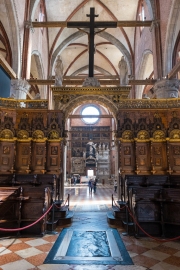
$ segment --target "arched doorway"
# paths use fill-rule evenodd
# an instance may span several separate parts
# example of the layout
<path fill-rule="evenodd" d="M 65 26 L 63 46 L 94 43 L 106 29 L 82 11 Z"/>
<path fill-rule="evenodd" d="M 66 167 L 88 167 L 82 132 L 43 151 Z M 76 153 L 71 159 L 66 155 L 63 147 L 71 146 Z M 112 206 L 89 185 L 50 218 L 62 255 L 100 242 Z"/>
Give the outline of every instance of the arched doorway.
<path fill-rule="evenodd" d="M 68 132 L 67 142 L 64 153 L 64 172 L 65 170 L 64 179 L 66 181 L 71 181 L 70 179 L 75 175 L 79 176 L 79 183 L 87 182 L 90 177 L 97 178 L 100 183 L 108 183 L 118 177 L 118 165 L 117 152 L 114 139 L 114 130 L 116 130 L 116 121 L 111 111 L 105 104 L 101 104 L 94 100 L 85 101 L 87 102 L 82 102 L 81 105 L 76 105 L 67 117 L 65 125 Z"/>

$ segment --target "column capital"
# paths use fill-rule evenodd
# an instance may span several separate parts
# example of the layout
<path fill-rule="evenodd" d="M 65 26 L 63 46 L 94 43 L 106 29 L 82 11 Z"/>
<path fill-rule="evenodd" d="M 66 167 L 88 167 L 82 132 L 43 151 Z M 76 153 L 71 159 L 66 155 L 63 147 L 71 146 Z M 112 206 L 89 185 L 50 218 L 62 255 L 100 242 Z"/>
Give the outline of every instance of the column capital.
<path fill-rule="evenodd" d="M 170 79 L 172 80 L 167 79 L 163 79 L 156 82 L 153 88 L 157 98 L 160 99 L 177 98 L 178 98 L 179 84 L 179 80 L 177 79 Z"/>
<path fill-rule="evenodd" d="M 11 87 L 10 96 L 15 98 L 16 99 L 26 99 L 26 95 L 28 94 L 31 98 L 32 100 L 33 98 L 29 92 L 30 87 L 31 87 L 29 83 L 24 79 L 14 79 L 12 80 L 11 81 Z"/>

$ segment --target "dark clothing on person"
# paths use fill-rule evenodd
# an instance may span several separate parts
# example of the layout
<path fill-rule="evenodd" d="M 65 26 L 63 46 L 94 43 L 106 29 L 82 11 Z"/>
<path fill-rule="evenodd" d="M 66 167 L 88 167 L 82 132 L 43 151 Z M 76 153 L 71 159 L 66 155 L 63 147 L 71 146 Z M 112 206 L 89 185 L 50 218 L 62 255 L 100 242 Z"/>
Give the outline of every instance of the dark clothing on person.
<path fill-rule="evenodd" d="M 96 182 L 95 180 L 93 184 L 94 188 L 94 193 L 96 193 Z"/>

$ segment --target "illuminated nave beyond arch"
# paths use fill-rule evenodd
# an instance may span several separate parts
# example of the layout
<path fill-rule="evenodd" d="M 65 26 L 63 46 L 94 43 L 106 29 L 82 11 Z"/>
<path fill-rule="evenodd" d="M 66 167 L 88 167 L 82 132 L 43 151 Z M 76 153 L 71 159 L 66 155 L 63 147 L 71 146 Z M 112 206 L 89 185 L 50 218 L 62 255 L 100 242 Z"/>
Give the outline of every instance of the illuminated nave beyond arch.
<path fill-rule="evenodd" d="M 40 235 L 47 238 L 47 233 L 73 225 L 79 212 L 70 205 L 73 200 L 73 207 L 80 196 L 83 204 L 92 202 L 88 190 L 89 180 L 97 186 L 97 200 L 95 208 L 83 210 L 83 205 L 78 206 L 82 213 L 99 211 L 105 214 L 108 229 L 114 226 L 121 232 L 125 230 L 128 237 L 123 239 L 134 265 L 131 269 L 175 269 L 179 267 L 179 228 L 180 224 L 179 201 L 180 169 L 180 30 L 180 0 L 20 0 L 0 0 L 0 199 L 0 237 L 17 236 L 16 232 L 20 227 L 22 236 L 26 237 Z M 152 244 L 152 250 L 146 250 L 146 244 L 149 248 L 152 240 L 146 239 L 147 243 L 138 242 L 137 247 L 133 237 L 143 238 L 149 234 L 155 237 L 177 240 L 161 246 Z M 1 269 L 8 269 L 6 263 L 6 254 L 2 253 L 0 257 Z M 42 262 L 38 264 L 33 261 L 28 268 L 46 269 Z M 99 200 L 101 196 L 109 197 L 107 207 L 101 205 Z M 132 214 L 121 212 L 119 208 L 128 209 Z M 117 180 L 117 193 L 113 192 L 115 180 Z M 153 265 L 147 260 L 148 256 L 155 260 Z M 40 252 L 32 248 L 35 256 Z M 168 248 L 164 254 L 164 246 Z M 142 230 L 137 226 L 136 219 Z M 21 260 L 25 259 L 21 253 Z"/>

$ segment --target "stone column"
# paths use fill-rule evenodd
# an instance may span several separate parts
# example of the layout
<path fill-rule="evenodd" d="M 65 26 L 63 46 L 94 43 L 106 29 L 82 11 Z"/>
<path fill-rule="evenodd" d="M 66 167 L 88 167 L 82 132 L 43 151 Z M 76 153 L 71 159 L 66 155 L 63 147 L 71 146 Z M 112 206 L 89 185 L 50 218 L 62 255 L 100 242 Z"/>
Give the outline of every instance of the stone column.
<path fill-rule="evenodd" d="M 11 80 L 11 84 L 10 97 L 12 97 L 16 99 L 26 99 L 26 95 L 28 94 L 31 99 L 34 99 L 30 93 L 29 94 L 30 84 L 24 79 L 25 80 L 21 79 L 17 79 L 15 80 Z"/>
<path fill-rule="evenodd" d="M 68 146 L 64 145 L 64 149 L 63 162 L 63 173 L 64 171 L 63 176 L 63 181 L 65 182 L 67 180 L 66 177 L 66 166 L 67 152 L 67 147 Z"/>
<path fill-rule="evenodd" d="M 162 79 L 164 80 L 157 81 L 154 86 L 153 88 L 157 98 L 160 99 L 177 98 L 178 98 L 179 84 L 179 80 L 177 79 L 170 79 L 172 80 L 166 79 Z"/>

